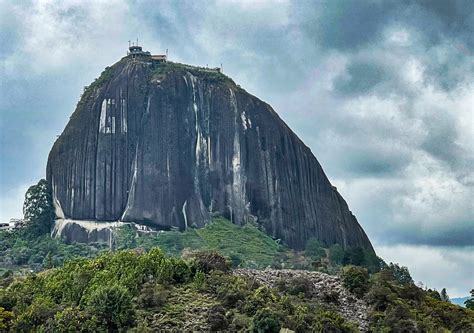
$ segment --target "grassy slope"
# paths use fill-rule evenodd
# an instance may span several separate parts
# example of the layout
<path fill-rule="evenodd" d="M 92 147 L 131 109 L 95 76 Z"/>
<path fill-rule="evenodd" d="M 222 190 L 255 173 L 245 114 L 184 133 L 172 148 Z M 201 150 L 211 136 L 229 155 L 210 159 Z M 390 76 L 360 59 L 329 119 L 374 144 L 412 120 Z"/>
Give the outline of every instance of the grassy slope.
<path fill-rule="evenodd" d="M 161 248 L 167 253 L 173 255 L 180 255 L 184 249 L 208 249 L 215 250 L 235 260 L 241 261 L 242 265 L 248 267 L 265 267 L 271 265 L 278 253 L 288 251 L 285 247 L 281 245 L 253 225 L 238 226 L 223 218 L 215 218 L 212 222 L 205 227 L 200 229 L 190 229 L 183 232 L 177 231 L 166 231 L 161 233 L 156 236 L 143 236 L 137 239 L 137 246 L 142 246 L 146 248 L 157 246 Z M 119 238 L 119 247 L 129 247 L 128 245 L 121 243 Z"/>

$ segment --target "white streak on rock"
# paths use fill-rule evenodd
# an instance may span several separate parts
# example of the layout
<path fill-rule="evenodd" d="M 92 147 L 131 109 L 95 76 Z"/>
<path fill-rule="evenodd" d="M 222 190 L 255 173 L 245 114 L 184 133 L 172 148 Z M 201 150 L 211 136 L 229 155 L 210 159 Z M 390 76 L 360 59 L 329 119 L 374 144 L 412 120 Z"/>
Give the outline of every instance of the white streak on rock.
<path fill-rule="evenodd" d="M 115 117 L 113 117 L 115 116 L 111 117 L 111 133 L 114 134 L 115 134 Z"/>
<path fill-rule="evenodd" d="M 150 108 L 151 96 L 148 96 L 147 103 L 146 114 L 149 114 L 150 110 Z"/>
<path fill-rule="evenodd" d="M 72 180 L 71 194 L 70 203 L 70 211 L 71 215 L 73 214 L 74 206 L 74 200 L 75 192 L 74 185 L 74 181 Z"/>
<path fill-rule="evenodd" d="M 123 98 L 121 100 L 121 130 L 122 134 L 127 133 L 127 126 L 126 107 L 126 100 L 127 99 Z"/>
<path fill-rule="evenodd" d="M 107 107 L 107 101 L 105 98 L 102 103 L 100 116 L 99 129 L 99 133 L 105 133 L 106 131 L 106 125 Z"/>
<path fill-rule="evenodd" d="M 207 139 L 207 146 L 208 164 L 210 167 L 211 163 L 211 145 L 210 138 L 210 134 L 209 132 Z"/>
<path fill-rule="evenodd" d="M 195 116 L 195 121 L 196 141 L 195 153 L 196 159 L 196 164 L 199 164 L 199 156 L 201 149 L 201 139 L 202 141 L 201 135 L 201 131 L 199 125 L 198 112 L 198 108 L 196 102 L 195 82 L 196 78 L 195 77 L 191 75 L 192 92 L 193 96 L 193 108 Z"/>
<path fill-rule="evenodd" d="M 122 221 L 107 222 L 91 220 L 58 219 L 56 220 L 51 233 L 51 237 L 58 238 L 72 237 L 74 240 L 74 236 L 80 239 L 86 238 L 88 243 L 90 241 L 95 242 L 99 241 L 103 242 L 106 241 L 109 243 L 109 247 L 112 248 L 117 234 L 117 229 L 123 226 L 129 225 L 138 233 L 156 233 L 158 232 L 148 227 L 130 222 L 120 222 Z M 72 231 L 74 231 L 74 235 L 68 234 Z"/>
<path fill-rule="evenodd" d="M 119 221 L 123 221 L 128 211 L 132 206 L 134 202 L 134 198 L 136 182 L 138 169 L 137 162 L 138 164 L 138 143 L 137 143 L 135 151 L 135 156 L 134 160 L 132 164 L 133 171 L 132 180 L 129 191 L 127 200 L 126 207 Z"/>
<path fill-rule="evenodd" d="M 245 112 L 245 111 L 241 113 L 241 117 L 242 125 L 245 131 L 246 130 L 247 130 L 248 127 L 247 122 L 247 118 Z"/>
<path fill-rule="evenodd" d="M 185 201 L 182 208 L 182 212 L 184 219 L 185 225 L 185 229 L 189 228 L 188 227 L 187 215 L 186 214 L 187 200 L 185 200 Z"/>
<path fill-rule="evenodd" d="M 55 183 L 54 178 L 52 179 L 53 201 L 53 205 L 55 209 L 55 212 L 56 218 L 63 219 L 65 218 L 63 210 L 59 201 L 57 197 L 57 186 Z"/>

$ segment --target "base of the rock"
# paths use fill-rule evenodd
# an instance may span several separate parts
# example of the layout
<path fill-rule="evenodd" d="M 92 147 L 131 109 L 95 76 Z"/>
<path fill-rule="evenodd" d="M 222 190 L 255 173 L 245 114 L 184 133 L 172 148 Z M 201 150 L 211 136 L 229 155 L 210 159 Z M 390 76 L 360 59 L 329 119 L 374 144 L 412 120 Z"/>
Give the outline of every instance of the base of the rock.
<path fill-rule="evenodd" d="M 51 236 L 55 238 L 60 238 L 68 244 L 77 243 L 107 243 L 110 248 L 114 246 L 118 228 L 128 225 L 132 226 L 137 232 L 156 232 L 156 231 L 148 227 L 130 222 L 103 222 L 79 220 L 63 219 L 57 219 L 51 232 Z"/>

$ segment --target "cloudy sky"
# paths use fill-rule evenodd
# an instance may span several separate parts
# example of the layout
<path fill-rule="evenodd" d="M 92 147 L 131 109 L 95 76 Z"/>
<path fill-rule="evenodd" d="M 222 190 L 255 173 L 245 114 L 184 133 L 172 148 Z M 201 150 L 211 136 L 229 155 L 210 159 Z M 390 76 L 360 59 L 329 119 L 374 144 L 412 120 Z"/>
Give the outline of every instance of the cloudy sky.
<path fill-rule="evenodd" d="M 340 190 L 372 241 L 378 253 L 386 260 L 408 265 L 415 279 L 438 289 L 446 287 L 451 296 L 467 295 L 474 284 L 474 144 L 474 0 L 393 1 L 251 1 L 235 2 L 173 1 L 167 2 L 115 1 L 90 2 L 84 1 L 0 1 L 0 221 L 20 216 L 23 197 L 28 186 L 45 176 L 45 166 L 49 149 L 66 124 L 83 89 L 106 67 L 125 55 L 129 39 L 139 38 L 145 49 L 158 54 L 168 48 L 171 60 L 199 65 L 223 66 L 225 73 L 248 91 L 269 103 L 312 150 L 333 183 Z"/>

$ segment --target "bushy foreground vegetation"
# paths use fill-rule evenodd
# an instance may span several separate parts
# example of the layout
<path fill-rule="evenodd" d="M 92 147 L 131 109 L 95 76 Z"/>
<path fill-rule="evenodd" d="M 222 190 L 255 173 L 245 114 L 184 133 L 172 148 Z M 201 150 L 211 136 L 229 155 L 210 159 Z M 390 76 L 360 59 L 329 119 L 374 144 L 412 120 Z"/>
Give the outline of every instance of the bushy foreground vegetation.
<path fill-rule="evenodd" d="M 161 330 L 174 330 L 279 332 L 282 327 L 297 332 L 356 332 L 357 328 L 342 317 L 337 311 L 337 307 L 331 307 L 317 302 L 306 294 L 306 290 L 312 286 L 308 281 L 293 282 L 283 281 L 276 290 L 263 286 L 254 280 L 233 275 L 230 262 L 215 252 L 195 252 L 186 259 L 166 256 L 160 249 L 154 248 L 149 251 L 127 250 L 104 254 L 94 259 L 76 259 L 67 263 L 63 267 L 52 269 L 11 281 L 0 291 L 0 329 L 7 331 L 74 331 L 81 332 L 129 330 L 134 333 Z M 395 276 L 393 269 L 388 268 L 370 276 L 365 268 L 349 266 L 344 269 L 341 277 L 345 286 L 370 304 L 371 329 L 375 332 L 424 332 L 449 330 L 455 332 L 468 332 L 474 330 L 474 312 L 431 297 L 428 292 L 421 290 L 411 282 L 403 282 Z"/>
<path fill-rule="evenodd" d="M 332 330 L 350 333 L 356 329 L 335 312 L 297 296 L 282 295 L 253 281 L 232 275 L 229 263 L 217 253 L 199 253 L 188 260 L 165 256 L 161 250 L 155 248 L 146 253 L 131 250 L 105 254 L 93 259 L 79 259 L 66 263 L 63 267 L 28 276 L 13 282 L 6 289 L 0 289 L 1 324 L 9 331 L 79 331 L 83 332 L 113 330 L 126 328 L 141 332 L 149 330 L 165 329 L 234 330 L 253 330 L 257 332 L 278 332 L 282 326 L 299 332 Z"/>
<path fill-rule="evenodd" d="M 342 283 L 352 294 L 370 305 L 370 329 L 374 332 L 474 332 L 473 297 L 466 302 L 467 309 L 450 304 L 446 291 L 423 290 L 415 286 L 407 268 L 393 264 L 387 265 L 370 251 L 357 248 L 345 251 L 338 245 L 326 247 L 313 238 L 308 241 L 305 251 L 299 252 L 292 251 L 270 237 L 253 225 L 237 226 L 222 218 L 217 218 L 204 228 L 139 235 L 131 228 L 126 227 L 119 231 L 116 244 L 117 252 L 101 244 L 76 244 L 68 245 L 57 239 L 51 239 L 48 232 L 53 219 L 51 198 L 46 183 L 42 181 L 28 189 L 25 202 L 25 227 L 13 232 L 0 232 L 0 331 L 89 332 L 127 330 L 133 332 L 165 330 L 188 331 L 235 331 L 278 332 L 283 328 L 298 332 L 352 332 L 357 330 L 355 324 L 347 322 L 337 311 L 337 298 L 322 304 L 313 297 L 312 282 L 304 278 L 279 282 L 274 289 L 263 286 L 252 279 L 233 275 L 231 267 L 310 269 L 340 275 Z"/>
<path fill-rule="evenodd" d="M 359 297 L 367 301 L 371 308 L 370 317 L 372 331 L 377 332 L 470 332 L 474 331 L 474 311 L 462 308 L 449 302 L 449 300 L 442 300 L 438 292 L 431 290 L 423 290 L 414 284 L 406 268 L 392 264 L 381 271 L 370 276 L 367 270 L 361 267 L 351 266 L 344 267 L 341 275 L 345 286 Z"/>

